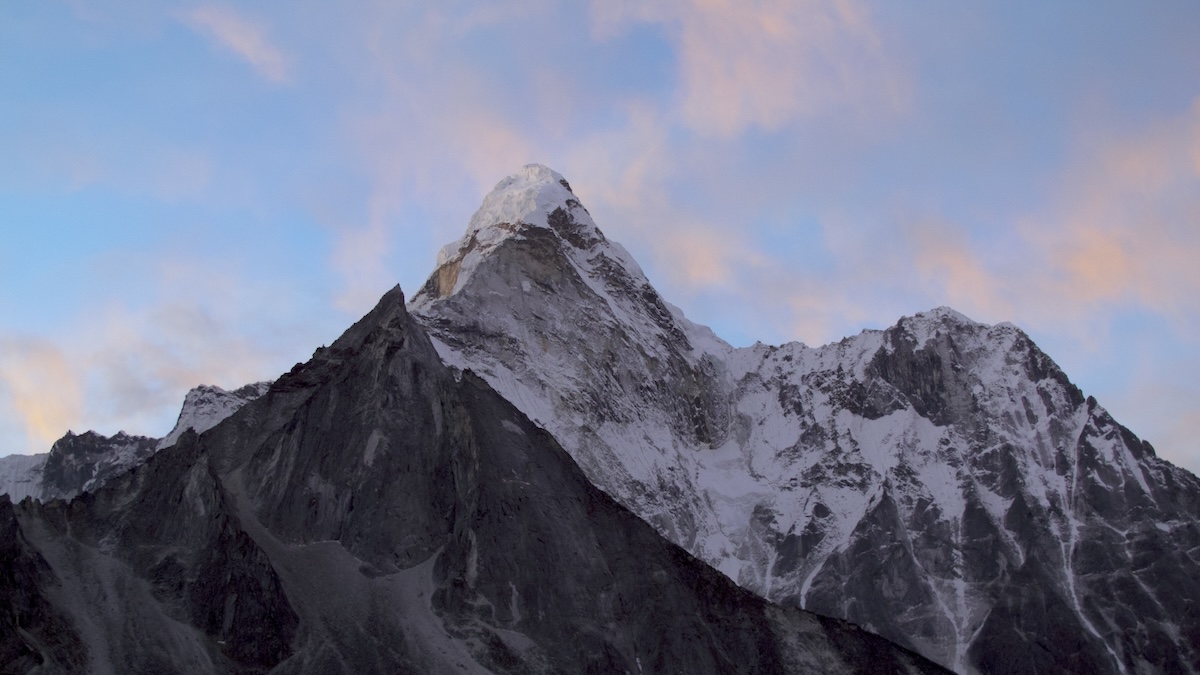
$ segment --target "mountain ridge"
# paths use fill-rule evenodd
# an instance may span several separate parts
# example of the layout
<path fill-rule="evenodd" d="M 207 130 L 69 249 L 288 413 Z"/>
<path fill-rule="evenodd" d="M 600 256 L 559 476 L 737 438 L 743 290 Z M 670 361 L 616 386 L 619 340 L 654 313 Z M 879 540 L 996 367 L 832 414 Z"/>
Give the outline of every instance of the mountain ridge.
<path fill-rule="evenodd" d="M 454 658 L 482 670 L 545 669 L 550 663 L 642 668 L 642 638 L 655 643 L 656 665 L 667 655 L 711 668 L 724 661 L 695 642 L 664 637 L 654 626 L 676 625 L 669 608 L 693 596 L 700 577 L 757 628 L 733 628 L 699 604 L 700 622 L 679 630 L 715 635 L 765 658 L 817 671 L 875 649 L 923 669 L 853 631 L 839 644 L 837 624 L 787 613 L 805 609 L 851 621 L 958 672 L 1199 672 L 1200 660 L 1200 479 L 1166 462 L 1083 391 L 1016 325 L 984 325 L 944 306 L 816 348 L 797 342 L 734 348 L 661 297 L 623 247 L 604 236 L 561 174 L 533 165 L 501 181 L 407 307 L 398 287 L 342 336 L 204 433 L 184 432 L 175 446 L 141 459 L 71 501 L 0 503 L 0 529 L 11 533 L 12 578 L 28 583 L 0 589 L 25 616 L 52 628 L 71 615 L 89 631 L 60 645 L 68 671 L 98 652 L 115 663 L 148 664 L 129 623 L 170 618 L 171 632 L 153 636 L 151 648 L 203 669 L 378 669 L 383 664 L 453 669 Z M 630 551 L 593 559 L 589 543 L 631 537 L 656 550 L 658 534 L 683 548 L 654 558 L 680 581 L 648 624 L 635 601 L 662 591 L 635 577 Z M 594 584 L 566 589 L 561 601 L 533 605 L 550 573 L 534 578 L 521 568 L 567 558 L 579 569 L 619 568 L 627 604 L 596 603 Z M 57 577 L 84 586 L 152 584 L 117 606 L 92 596 L 74 606 L 40 590 Z M 563 605 L 592 638 L 566 647 L 559 628 L 527 612 Z M 46 658 L 50 636 L 42 634 L 0 644 L 0 657 Z M 252 604 L 243 607 L 203 580 L 210 574 L 233 574 Z M 786 610 L 738 598 L 691 556 Z M 569 456 L 556 480 L 529 473 L 531 456 Z M 617 636 L 591 622 L 633 617 L 637 628 Z M 567 484 L 588 508 L 566 507 L 553 495 Z M 364 597 L 387 597 L 397 613 L 380 615 Z M 346 602 L 324 590 L 333 578 L 346 579 Z M 626 524 L 593 532 L 597 512 Z M 566 528 L 545 514 L 569 514 L 577 519 Z M 122 617 L 109 628 L 97 613 L 110 610 Z M 190 537 L 165 530 L 164 515 Z"/>
<path fill-rule="evenodd" d="M 162 439 L 128 434 L 122 430 L 109 437 L 91 430 L 78 435 L 69 430 L 45 454 L 0 456 L 0 494 L 7 494 L 16 503 L 27 497 L 45 501 L 58 498 L 69 498 L 98 487 L 115 476 L 140 464 L 153 454 L 174 444 L 183 433 L 190 429 L 198 433 L 208 430 L 250 401 L 262 395 L 271 384 L 268 380 L 245 385 L 230 391 L 214 385 L 200 385 L 187 391 L 174 428 Z"/>
<path fill-rule="evenodd" d="M 590 483 L 552 438 L 470 372 L 455 374 L 442 364 L 422 329 L 406 312 L 402 293 L 395 289 L 339 339 L 278 379 L 266 393 L 202 435 L 191 431 L 132 470 L 68 502 L 0 501 L 0 525 L 13 573 L 0 575 L 0 595 L 17 611 L 0 616 L 0 667 L 53 672 L 159 671 L 218 672 L 643 672 L 943 672 L 935 665 L 850 625 L 770 603 L 746 592 L 662 537 Z"/>
<path fill-rule="evenodd" d="M 1165 610 L 1200 604 L 1197 582 L 1167 583 L 1144 565 L 1145 551 L 1165 552 L 1177 572 L 1200 573 L 1196 476 L 1156 458 L 1154 451 L 1084 395 L 1023 331 L 1008 323 L 988 327 L 944 306 L 818 348 L 796 343 L 733 348 L 665 302 L 636 266 L 624 267 L 599 229 L 582 247 L 548 223 L 553 212 L 586 213 L 585 208 L 564 202 L 535 204 L 546 212 L 504 226 L 486 248 L 449 247 L 440 267 L 410 303 L 446 363 L 475 371 L 561 442 L 593 482 L 654 525 L 658 531 L 761 595 L 857 622 L 963 673 L 975 668 L 1004 672 L 1049 668 L 1099 672 L 1131 672 L 1143 667 L 1197 671 L 1200 647 L 1183 637 L 1200 631 L 1192 613 Z M 1035 648 L 1031 636 L 1053 623 L 1076 657 Z M 527 189 L 529 169 L 505 180 L 483 201 L 505 203 L 507 191 Z M 468 274 L 449 287 L 436 279 L 443 270 L 471 256 Z M 1006 607 L 1032 602 L 1042 609 L 1016 613 Z M 531 172 L 547 184 L 559 175 L 539 169 Z M 1153 645 L 1166 642 L 1178 650 L 1172 655 Z M 1112 588 L 1126 589 L 1117 603 Z"/>

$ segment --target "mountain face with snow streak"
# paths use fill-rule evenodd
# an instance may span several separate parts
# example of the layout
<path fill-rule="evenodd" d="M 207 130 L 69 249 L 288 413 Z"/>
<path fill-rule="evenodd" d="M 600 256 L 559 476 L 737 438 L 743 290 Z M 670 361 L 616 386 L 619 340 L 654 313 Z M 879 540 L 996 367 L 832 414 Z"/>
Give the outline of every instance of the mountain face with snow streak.
<path fill-rule="evenodd" d="M 202 435 L 189 431 L 140 466 L 70 502 L 0 501 L 0 672 L 375 673 L 856 673 L 939 674 L 943 668 L 852 625 L 760 599 L 657 534 L 654 529 L 592 485 L 557 443 L 478 377 L 446 368 L 396 287 L 335 342 L 278 379 L 266 393 Z"/>
<path fill-rule="evenodd" d="M 53 445 L 49 453 L 30 455 L 12 455 L 0 458 L 0 495 L 6 494 L 15 502 L 28 497 L 44 501 L 59 498 L 69 498 L 95 489 L 113 477 L 142 463 L 155 452 L 174 444 L 182 433 L 190 429 L 200 433 L 211 428 L 249 402 L 263 395 L 271 382 L 257 382 L 229 391 L 210 385 L 200 385 L 187 393 L 175 426 L 167 436 L 161 439 L 130 435 L 122 431 L 110 437 L 90 431 L 77 435 L 69 431 Z"/>
<path fill-rule="evenodd" d="M 189 429 L 201 433 L 211 428 L 234 413 L 245 404 L 262 396 L 270 387 L 271 381 L 263 381 L 245 385 L 230 392 L 213 385 L 201 385 L 192 389 L 187 393 L 175 426 L 158 444 L 159 449 L 173 445 L 182 434 Z"/>
<path fill-rule="evenodd" d="M 475 372 L 556 438 L 593 482 L 677 543 L 763 597 L 853 621 L 959 672 L 1200 672 L 1200 480 L 1155 456 L 1153 450 L 1077 389 L 1051 359 L 1014 325 L 983 326 L 945 307 L 901 320 L 894 326 L 815 348 L 796 343 L 734 349 L 663 300 L 625 250 L 604 236 L 561 175 L 534 164 L 501 182 L 485 199 L 463 238 L 442 250 L 437 268 L 410 304 L 446 363 Z"/>
<path fill-rule="evenodd" d="M 67 498 L 94 489 L 113 477 L 139 464 L 154 453 L 159 439 L 131 435 L 121 432 L 109 437 L 90 431 L 78 435 L 68 431 L 66 435 L 55 442 L 48 453 L 32 455 L 13 455 L 0 458 L 0 494 L 7 494 L 14 502 L 29 497 L 40 500 Z"/>

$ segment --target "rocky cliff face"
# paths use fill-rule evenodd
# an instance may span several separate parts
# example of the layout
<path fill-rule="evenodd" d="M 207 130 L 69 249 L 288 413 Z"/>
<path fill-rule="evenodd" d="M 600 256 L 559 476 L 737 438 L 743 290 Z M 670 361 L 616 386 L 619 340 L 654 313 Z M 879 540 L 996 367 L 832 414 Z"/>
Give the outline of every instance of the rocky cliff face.
<path fill-rule="evenodd" d="M 82 492 L 94 489 L 113 477 L 140 463 L 154 453 L 158 439 L 129 435 L 121 431 L 110 437 L 90 431 L 77 435 L 69 431 L 66 435 L 54 443 L 49 453 L 34 455 L 13 455 L 0 458 L 0 494 L 7 494 L 12 501 L 19 501 L 27 497 L 43 500 L 72 497 Z"/>
<path fill-rule="evenodd" d="M 42 471 L 41 483 L 43 499 L 68 498 L 89 490 L 143 461 L 153 453 L 156 446 L 156 440 L 148 437 L 132 436 L 120 431 L 111 438 L 89 431 L 79 435 L 69 432 L 52 446 Z"/>
<path fill-rule="evenodd" d="M 856 622 L 960 672 L 1197 672 L 1200 664 L 1200 480 L 1167 462 L 1072 385 L 1065 374 L 1015 326 L 983 326 L 945 307 L 901 320 L 896 326 L 814 349 L 798 343 L 733 349 L 665 303 L 626 252 L 602 234 L 561 175 L 533 165 L 500 183 L 475 216 L 463 239 L 444 248 L 437 269 L 411 303 L 446 363 L 474 371 L 561 442 L 593 482 L 670 538 L 761 596 Z"/>
<path fill-rule="evenodd" d="M 410 672 L 414 673 L 661 672 L 938 672 L 937 666 L 848 624 L 765 602 L 657 535 L 653 529 L 592 485 L 555 441 L 472 373 L 454 374 L 442 364 L 427 336 L 410 318 L 397 288 L 340 339 L 276 381 L 268 392 L 201 436 L 191 431 L 144 463 L 71 501 L 13 503 L 0 496 L 0 595 L 13 610 L 0 614 L 0 670 L 56 672 Z"/>

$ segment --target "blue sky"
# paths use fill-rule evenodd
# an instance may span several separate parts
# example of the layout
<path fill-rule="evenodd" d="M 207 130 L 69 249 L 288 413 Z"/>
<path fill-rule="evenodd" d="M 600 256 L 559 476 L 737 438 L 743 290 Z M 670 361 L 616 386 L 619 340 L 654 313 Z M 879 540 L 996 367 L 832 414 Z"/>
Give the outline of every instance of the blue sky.
<path fill-rule="evenodd" d="M 1200 158 L 1200 6 L 1193 2 L 926 2 L 915 5 L 855 0 L 360 3 L 264 2 L 231 4 L 72 0 L 0 3 L 0 454 L 42 452 L 68 429 L 165 435 L 188 387 L 204 382 L 229 387 L 276 376 L 333 339 L 394 283 L 413 293 L 431 271 L 438 247 L 458 237 L 490 186 L 525 163 L 542 162 L 566 175 L 605 233 L 626 245 L 666 297 L 734 344 L 797 340 L 816 345 L 943 304 L 987 323 L 1010 321 L 1027 330 L 1075 382 L 1172 461 L 1200 471 L 1200 466 Z"/>

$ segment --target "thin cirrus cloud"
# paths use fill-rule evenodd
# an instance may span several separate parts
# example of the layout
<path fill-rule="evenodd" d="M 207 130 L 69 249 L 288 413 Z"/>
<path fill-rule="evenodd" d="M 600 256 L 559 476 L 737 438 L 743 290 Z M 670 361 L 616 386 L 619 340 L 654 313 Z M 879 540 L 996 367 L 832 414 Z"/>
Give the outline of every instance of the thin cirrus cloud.
<path fill-rule="evenodd" d="M 206 35 L 222 48 L 231 52 L 249 64 L 263 77 L 275 83 L 288 83 L 291 78 L 291 68 L 285 55 L 268 37 L 263 26 L 229 7 L 206 6 L 193 9 L 182 15 L 184 22 L 198 32 Z"/>
<path fill-rule="evenodd" d="M 907 313 L 947 303 L 975 318 L 989 322 L 1010 321 L 1045 334 L 1060 334 L 1089 351 L 1112 348 L 1108 335 L 1129 311 L 1164 316 L 1183 335 L 1200 331 L 1200 229 L 1200 101 L 1178 115 L 1163 117 L 1126 133 L 1102 132 L 1078 139 L 1053 182 L 1052 199 L 1041 209 L 1015 213 L 1011 226 L 991 233 L 937 212 L 915 216 L 885 206 L 850 216 L 828 211 L 818 219 L 827 236 L 820 243 L 824 266 L 811 270 L 787 260 L 788 252 L 750 247 L 734 222 L 719 226 L 688 215 L 662 198 L 654 180 L 621 195 L 627 202 L 620 213 L 656 223 L 633 231 L 633 237 L 655 253 L 671 284 L 686 295 L 709 297 L 754 322 L 774 316 L 781 334 L 819 342 L 838 338 L 852 322 Z M 670 174 L 671 162 L 658 157 L 649 172 L 625 170 L 639 176 Z M 723 190 L 713 184 L 708 193 L 741 200 L 742 186 Z M 627 167 L 645 167 L 646 158 L 627 154 Z M 621 186 L 622 170 L 614 169 L 608 183 Z"/>
<path fill-rule="evenodd" d="M 1200 149 L 1200 97 L 1185 113 L 1159 121 L 1128 137 L 1094 144 L 1099 148 L 1084 159 L 1077 176 L 1066 186 L 1065 237 L 1055 243 L 1064 251 L 1066 272 L 1064 282 L 1073 298 L 1089 305 L 1120 304 L 1139 306 L 1189 322 L 1200 313 L 1200 270 L 1194 262 L 1200 259 Z"/>
<path fill-rule="evenodd" d="M 396 279 L 390 265 L 395 226 L 405 209 L 418 200 L 445 203 L 454 201 L 446 186 L 466 182 L 483 192 L 514 168 L 536 158 L 530 142 L 524 134 L 495 113 L 471 105 L 471 90 L 446 90 L 432 95 L 433 102 L 440 98 L 441 113 L 424 120 L 412 119 L 409 106 L 390 102 L 368 115 L 352 118 L 348 124 L 348 134 L 358 149 L 358 157 L 368 169 L 369 194 L 366 199 L 365 222 L 325 221 L 334 229 L 336 242 L 330 257 L 331 269 L 343 285 L 336 299 L 337 307 L 348 314 L 367 310 Z M 460 235 L 466 220 L 461 223 L 442 223 L 435 232 L 447 241 Z"/>
<path fill-rule="evenodd" d="M 357 73 L 372 73 L 381 90 L 374 110 L 348 115 L 348 134 L 358 147 L 372 184 L 367 224 L 336 227 L 339 242 L 330 263 L 347 285 L 338 305 L 343 309 L 359 308 L 383 286 L 387 247 L 381 245 L 406 196 L 431 200 L 451 197 L 417 185 L 437 183 L 429 176 L 458 174 L 485 192 L 500 177 L 528 161 L 546 161 L 569 173 L 613 233 L 647 245 L 666 274 L 687 286 L 706 288 L 730 281 L 736 269 L 761 265 L 764 257 L 750 250 L 739 233 L 663 196 L 679 171 L 669 156 L 680 153 L 678 133 L 682 128 L 720 142 L 754 128 L 773 130 L 815 115 L 849 111 L 865 116 L 894 112 L 903 100 L 905 76 L 890 60 L 865 8 L 853 1 L 792 3 L 769 0 L 745 5 L 724 2 L 592 4 L 589 19 L 597 50 L 636 22 L 660 27 L 677 49 L 676 96 L 664 101 L 617 93 L 611 103 L 617 123 L 561 137 L 574 108 L 535 88 L 532 97 L 517 102 L 524 88 L 497 85 L 504 77 L 487 77 L 492 66 L 475 63 L 464 48 L 483 30 L 505 29 L 512 17 L 492 16 L 485 23 L 445 10 L 409 17 L 403 25 L 375 21 Z M 422 58 L 431 50 L 446 56 L 440 59 Z M 521 24 L 544 20 L 527 14 Z M 530 129 L 528 119 L 538 119 L 540 128 Z"/>

